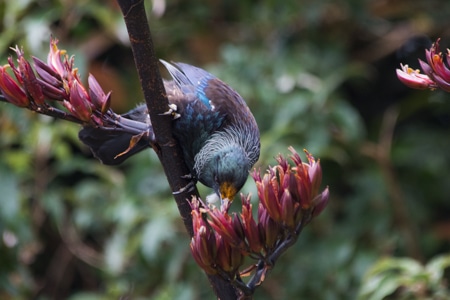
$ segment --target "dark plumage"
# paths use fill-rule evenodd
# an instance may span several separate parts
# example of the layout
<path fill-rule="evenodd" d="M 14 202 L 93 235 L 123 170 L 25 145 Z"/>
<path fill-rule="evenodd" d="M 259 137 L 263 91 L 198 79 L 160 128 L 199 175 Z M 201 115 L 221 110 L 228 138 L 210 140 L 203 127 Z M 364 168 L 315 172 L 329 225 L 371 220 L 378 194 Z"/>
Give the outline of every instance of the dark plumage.
<path fill-rule="evenodd" d="M 164 82 L 169 102 L 177 107 L 176 113 L 180 116 L 173 121 L 173 134 L 181 146 L 185 162 L 195 179 L 212 188 L 222 199 L 227 198 L 232 200 L 237 192 L 241 189 L 247 179 L 249 170 L 259 158 L 260 148 L 260 140 L 258 127 L 253 116 L 242 97 L 226 84 L 211 74 L 199 68 L 183 63 L 176 63 L 172 64 L 162 61 L 174 80 Z M 149 146 L 148 141 L 144 140 L 139 141 L 135 147 L 121 156 L 117 156 L 129 147 L 132 134 L 126 132 L 108 131 L 99 128 L 85 127 L 80 131 L 79 136 L 82 141 L 91 148 L 95 156 L 106 164 L 119 164 L 130 156 Z M 148 127 L 150 134 L 153 134 L 146 105 L 142 105 L 121 116 L 127 119 L 138 121 Z"/>

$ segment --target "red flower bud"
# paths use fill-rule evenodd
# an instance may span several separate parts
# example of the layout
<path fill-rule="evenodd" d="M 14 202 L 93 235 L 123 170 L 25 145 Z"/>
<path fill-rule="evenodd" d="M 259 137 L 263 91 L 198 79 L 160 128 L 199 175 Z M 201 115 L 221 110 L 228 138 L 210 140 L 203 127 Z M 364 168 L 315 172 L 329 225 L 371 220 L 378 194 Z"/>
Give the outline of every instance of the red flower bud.
<path fill-rule="evenodd" d="M 322 171 L 320 166 L 320 162 L 315 160 L 311 154 L 305 150 L 308 161 L 307 163 L 303 162 L 297 152 L 290 146 L 291 155 L 290 158 L 294 164 L 292 167 L 284 157 L 280 155 L 277 158 L 278 165 L 269 169 L 262 179 L 258 173 L 254 172 L 252 175 L 256 183 L 259 198 L 263 207 L 267 212 L 271 219 L 281 226 L 291 229 L 295 229 L 302 218 L 303 211 L 317 209 L 318 212 L 322 211 L 328 200 L 328 189 L 320 194 L 319 192 L 322 179 Z M 320 209 L 315 207 L 320 205 Z"/>
<path fill-rule="evenodd" d="M 252 209 L 252 205 L 250 201 L 250 196 L 244 197 L 246 196 L 241 195 L 242 205 L 242 210 L 241 214 L 242 224 L 243 229 L 248 246 L 249 250 L 254 253 L 260 253 L 262 249 L 262 243 L 260 234 L 256 222 L 253 217 Z"/>
<path fill-rule="evenodd" d="M 274 248 L 275 245 L 281 235 L 281 228 L 270 216 L 268 212 L 260 202 L 258 210 L 258 229 L 266 252 Z"/>
<path fill-rule="evenodd" d="M 59 88 L 52 85 L 45 81 L 40 78 L 36 78 L 41 87 L 43 93 L 48 99 L 56 101 L 68 100 L 69 96 L 66 92 L 64 88 L 60 87 Z"/>
<path fill-rule="evenodd" d="M 36 71 L 41 79 L 50 85 L 56 87 L 62 87 L 63 85 L 61 76 L 51 67 L 41 60 L 35 57 L 32 57 Z"/>
<path fill-rule="evenodd" d="M 319 215 L 324 209 L 328 203 L 329 197 L 329 190 L 327 186 L 324 191 L 320 194 L 316 196 L 316 198 L 312 201 L 314 209 L 313 210 L 312 216 L 314 217 Z"/>
<path fill-rule="evenodd" d="M 297 204 L 299 203 L 294 203 L 293 199 L 290 194 L 289 189 L 285 189 L 282 196 L 280 200 L 281 204 L 281 216 L 283 221 L 283 225 L 285 226 L 289 229 L 294 230 L 295 228 L 295 219 L 294 212 L 295 214 L 294 206 L 295 204 L 299 205 Z"/>
<path fill-rule="evenodd" d="M 278 222 L 281 221 L 281 207 L 279 201 L 279 185 L 276 172 L 276 168 L 269 168 L 267 173 L 263 177 L 261 181 L 256 181 L 256 184 L 259 198 L 262 204 L 268 212 L 272 218 Z M 279 172 L 279 176 L 283 176 L 283 172 Z"/>
<path fill-rule="evenodd" d="M 34 72 L 29 62 L 21 55 L 19 55 L 18 63 L 18 67 L 20 71 L 23 81 L 24 88 L 33 100 L 38 106 L 43 106 L 45 98 L 43 92 L 42 88 L 38 81 Z"/>
<path fill-rule="evenodd" d="M 243 236 L 241 235 L 242 231 L 239 227 L 237 231 L 235 229 L 235 220 L 237 217 L 235 214 L 232 218 L 227 212 L 222 211 L 215 207 L 211 209 L 209 208 L 206 209 L 209 217 L 210 217 L 209 223 L 214 230 L 216 232 L 222 237 L 226 240 L 226 242 L 231 244 L 241 249 L 245 249 L 244 245 Z"/>
<path fill-rule="evenodd" d="M 89 122 L 91 118 L 92 113 L 91 104 L 88 97 L 89 97 L 86 91 L 82 85 L 78 81 L 74 80 L 70 89 L 70 99 L 69 97 L 70 106 L 66 104 L 66 106 L 74 116 L 85 122 Z"/>
<path fill-rule="evenodd" d="M 202 209 L 200 208 L 200 204 L 197 199 L 193 199 L 191 203 L 194 234 L 193 239 L 192 237 L 190 247 L 193 256 L 198 265 L 209 274 L 214 274 L 218 271 L 215 268 L 215 264 L 217 253 L 217 248 L 215 236 L 214 232 L 212 232 L 208 224 L 205 220 L 202 215 Z"/>
<path fill-rule="evenodd" d="M 192 255 L 197 263 L 206 273 L 210 274 L 214 274 L 218 271 L 215 269 L 216 253 L 217 253 L 215 237 L 213 233 L 206 226 L 202 226 L 197 228 L 190 245 Z"/>
<path fill-rule="evenodd" d="M 95 108 L 100 111 L 103 115 L 109 109 L 110 105 L 111 92 L 110 92 L 106 95 L 98 82 L 92 74 L 89 74 L 88 80 L 89 88 L 89 94 L 92 102 Z"/>
<path fill-rule="evenodd" d="M 28 98 L 25 92 L 17 83 L 7 72 L 6 69 L 9 66 L 0 67 L 0 89 L 4 97 L 11 103 L 17 106 L 22 107 L 28 107 L 30 103 Z"/>
<path fill-rule="evenodd" d="M 229 274 L 230 278 L 234 278 L 239 268 L 243 263 L 244 257 L 239 249 L 235 247 L 228 243 L 226 239 L 219 235 L 221 234 L 216 233 L 217 249 L 217 257 L 216 262 L 218 267 L 223 271 Z"/>

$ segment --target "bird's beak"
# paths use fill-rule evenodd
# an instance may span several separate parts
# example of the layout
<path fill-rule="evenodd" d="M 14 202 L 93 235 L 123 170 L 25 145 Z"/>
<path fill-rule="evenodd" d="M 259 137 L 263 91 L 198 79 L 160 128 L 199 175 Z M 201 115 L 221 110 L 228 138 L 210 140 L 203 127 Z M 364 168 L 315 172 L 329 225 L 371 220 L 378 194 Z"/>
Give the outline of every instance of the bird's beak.
<path fill-rule="evenodd" d="M 224 182 L 219 186 L 221 200 L 227 199 L 232 202 L 237 192 L 236 188 L 232 184 L 228 182 Z"/>

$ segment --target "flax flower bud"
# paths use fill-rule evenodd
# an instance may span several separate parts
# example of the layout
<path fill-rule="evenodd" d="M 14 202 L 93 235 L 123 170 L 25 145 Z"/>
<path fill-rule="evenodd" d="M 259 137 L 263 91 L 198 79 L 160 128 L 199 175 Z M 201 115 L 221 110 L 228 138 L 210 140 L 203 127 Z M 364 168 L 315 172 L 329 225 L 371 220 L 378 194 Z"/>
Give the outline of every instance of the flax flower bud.
<path fill-rule="evenodd" d="M 4 66 L 0 66 L 0 90 L 7 101 L 17 106 L 22 107 L 28 107 L 30 103 L 28 98 L 25 92 L 22 87 L 18 85 L 16 81 L 9 75 L 7 71 L 8 65 Z"/>
<path fill-rule="evenodd" d="M 194 258 L 197 263 L 205 272 L 209 274 L 213 274 L 217 273 L 216 266 L 217 248 L 215 235 L 208 224 L 203 217 L 203 213 L 198 200 L 194 198 L 191 203 L 192 212 L 192 216 L 194 235 L 191 240 L 190 246 L 192 254 Z"/>
<path fill-rule="evenodd" d="M 450 50 L 447 49 L 447 53 L 443 54 L 440 50 L 439 44 L 440 40 L 439 38 L 432 46 L 431 48 L 425 51 L 426 62 L 419 59 L 420 66 L 424 73 L 421 75 L 419 70 L 414 70 L 408 67 L 408 65 L 401 65 L 401 69 L 396 70 L 398 79 L 409 87 L 417 89 L 424 89 L 428 88 L 433 90 L 439 88 L 447 92 L 450 92 L 450 69 L 448 65 L 450 64 Z"/>

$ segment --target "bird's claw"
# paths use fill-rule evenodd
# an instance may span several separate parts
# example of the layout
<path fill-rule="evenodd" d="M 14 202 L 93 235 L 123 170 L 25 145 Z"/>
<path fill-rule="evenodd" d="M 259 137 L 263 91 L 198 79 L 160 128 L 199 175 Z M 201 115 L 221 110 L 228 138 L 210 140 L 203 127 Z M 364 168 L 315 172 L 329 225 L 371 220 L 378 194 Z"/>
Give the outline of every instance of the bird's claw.
<path fill-rule="evenodd" d="M 159 115 L 172 115 L 174 120 L 175 119 L 176 119 L 180 117 L 181 115 L 177 113 L 176 114 L 177 108 L 178 107 L 174 104 L 169 104 L 168 107 L 169 105 L 169 110 Z"/>
<path fill-rule="evenodd" d="M 194 181 L 190 181 L 187 185 L 179 189 L 179 190 L 172 193 L 173 195 L 177 195 L 183 193 L 187 191 L 188 192 L 193 191 L 195 187 L 195 183 Z"/>

